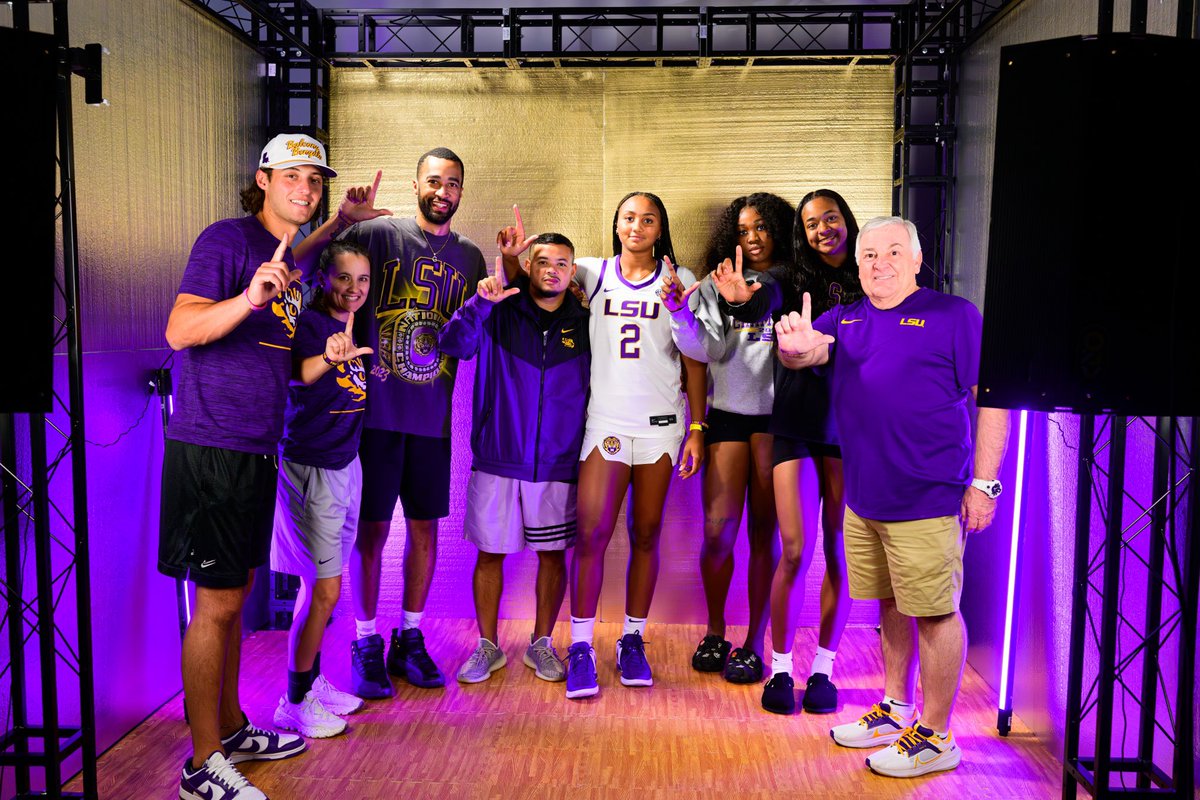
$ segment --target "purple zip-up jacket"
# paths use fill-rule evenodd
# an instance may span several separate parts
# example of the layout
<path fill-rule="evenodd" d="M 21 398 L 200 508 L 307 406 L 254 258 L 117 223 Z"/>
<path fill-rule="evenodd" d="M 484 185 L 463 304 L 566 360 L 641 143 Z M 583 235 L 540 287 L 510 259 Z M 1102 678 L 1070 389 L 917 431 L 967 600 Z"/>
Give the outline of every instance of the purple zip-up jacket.
<path fill-rule="evenodd" d="M 532 482 L 576 481 L 587 405 L 590 368 L 589 313 L 569 291 L 553 327 L 543 333 L 539 323 L 539 312 L 530 295 L 528 278 L 518 276 L 520 293 L 495 304 L 473 295 L 439 331 L 440 351 L 461 360 L 478 356 L 474 384 L 471 441 L 474 469 L 491 474 Z"/>

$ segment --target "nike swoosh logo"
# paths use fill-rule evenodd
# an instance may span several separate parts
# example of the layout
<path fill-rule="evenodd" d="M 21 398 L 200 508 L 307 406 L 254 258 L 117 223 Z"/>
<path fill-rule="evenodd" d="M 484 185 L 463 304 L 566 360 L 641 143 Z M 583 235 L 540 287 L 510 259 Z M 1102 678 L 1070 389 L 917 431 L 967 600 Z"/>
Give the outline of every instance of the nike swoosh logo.
<path fill-rule="evenodd" d="M 840 321 L 840 324 L 845 325 L 864 321 L 860 318 L 858 319 L 854 319 L 844 320 L 846 319 Z"/>
<path fill-rule="evenodd" d="M 321 560 L 317 563 L 321 564 L 324 564 L 332 560 L 333 557 L 329 557 L 329 558 L 322 560 Z"/>
<path fill-rule="evenodd" d="M 612 291 L 614 291 L 620 288 L 621 287 L 607 287 L 603 289 L 603 293 L 608 293 Z"/>
<path fill-rule="evenodd" d="M 572 332 L 576 329 L 562 329 L 560 334 L 568 334 Z"/>
<path fill-rule="evenodd" d="M 217 564 L 216 560 L 208 560 L 206 561 L 202 561 L 200 565 L 201 569 L 206 569 Z"/>

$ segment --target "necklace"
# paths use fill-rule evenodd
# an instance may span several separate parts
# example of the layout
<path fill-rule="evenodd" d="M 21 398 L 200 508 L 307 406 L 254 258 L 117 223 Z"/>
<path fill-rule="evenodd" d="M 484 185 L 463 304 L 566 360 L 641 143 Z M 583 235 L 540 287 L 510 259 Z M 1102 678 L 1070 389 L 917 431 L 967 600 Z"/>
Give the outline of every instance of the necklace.
<path fill-rule="evenodd" d="M 435 250 L 430 243 L 425 231 L 418 224 L 418 228 L 421 233 L 424 240 L 433 257 L 435 264 L 440 266 L 442 263 L 439 257 L 441 251 L 445 249 L 446 246 L 452 238 L 452 234 L 447 234 L 446 239 L 439 248 Z"/>

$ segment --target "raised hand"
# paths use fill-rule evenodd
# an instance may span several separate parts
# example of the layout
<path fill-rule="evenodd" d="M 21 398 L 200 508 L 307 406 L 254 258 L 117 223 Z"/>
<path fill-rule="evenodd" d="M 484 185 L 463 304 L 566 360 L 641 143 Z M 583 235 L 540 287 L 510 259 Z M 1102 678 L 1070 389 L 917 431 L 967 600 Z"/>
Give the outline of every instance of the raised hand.
<path fill-rule="evenodd" d="M 668 274 L 663 277 L 662 283 L 658 293 L 660 298 L 670 313 L 675 313 L 687 305 L 689 296 L 700 286 L 699 280 L 685 290 L 684 289 L 669 257 L 664 256 L 663 262 Z"/>
<path fill-rule="evenodd" d="M 798 314 L 794 311 L 782 317 L 775 325 L 776 338 L 780 352 L 786 356 L 804 356 L 822 346 L 834 343 L 835 337 L 816 331 L 811 325 L 811 298 L 809 293 L 805 292 L 802 297 L 802 312 Z"/>
<path fill-rule="evenodd" d="M 327 339 L 325 353 L 326 361 L 338 364 L 347 362 L 363 355 L 369 355 L 374 352 L 372 348 L 365 347 L 361 348 L 354 346 L 353 335 L 354 313 L 349 311 L 344 332 L 340 331 L 334 333 Z"/>
<path fill-rule="evenodd" d="M 743 254 L 739 245 L 735 250 L 735 256 L 732 262 L 727 258 L 713 271 L 712 276 L 713 283 L 722 297 L 728 303 L 735 305 L 740 305 L 750 300 L 751 296 L 761 288 L 761 283 L 748 284 L 744 278 L 743 269 Z"/>
<path fill-rule="evenodd" d="M 283 258 L 290 240 L 290 234 L 285 233 L 270 261 L 262 263 L 253 275 L 249 286 L 246 291 L 246 298 L 255 307 L 264 307 L 294 281 L 299 279 L 302 274 L 300 270 L 291 270 Z"/>
<path fill-rule="evenodd" d="M 502 257 L 498 256 L 496 260 L 496 274 L 482 279 L 477 287 L 477 295 L 483 300 L 493 303 L 498 303 L 518 293 L 520 288 L 516 286 L 506 288 L 503 279 Z"/>
<path fill-rule="evenodd" d="M 374 206 L 383 171 L 379 170 L 371 186 L 352 187 L 348 190 L 338 209 L 338 215 L 350 223 L 356 223 L 376 218 L 382 216 L 392 216 L 393 212 L 385 208 L 378 209 Z"/>
<path fill-rule="evenodd" d="M 516 225 L 503 227 L 497 234 L 496 241 L 504 256 L 515 258 L 525 251 L 536 239 L 537 235 L 526 237 L 524 224 L 518 206 L 514 204 L 513 209 Z"/>

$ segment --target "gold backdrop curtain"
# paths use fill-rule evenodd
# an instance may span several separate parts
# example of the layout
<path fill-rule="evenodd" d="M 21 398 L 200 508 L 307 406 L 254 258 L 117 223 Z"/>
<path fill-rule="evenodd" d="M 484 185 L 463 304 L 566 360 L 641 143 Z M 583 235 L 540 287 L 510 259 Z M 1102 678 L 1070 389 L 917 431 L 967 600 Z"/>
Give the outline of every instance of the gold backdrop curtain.
<path fill-rule="evenodd" d="M 377 202 L 401 216 L 416 213 L 412 185 L 419 154 L 442 145 L 461 155 L 466 167 L 463 199 L 453 227 L 480 245 L 490 265 L 496 254 L 495 231 L 512 220 L 511 205 L 519 204 L 530 234 L 554 229 L 573 239 L 580 255 L 611 255 L 611 224 L 615 203 L 630 190 L 658 193 L 667 206 L 675 249 L 682 265 L 697 266 L 719 213 L 734 197 L 755 191 L 772 191 L 794 202 L 813 188 L 833 188 L 845 196 L 860 221 L 890 211 L 893 74 L 889 66 L 787 68 L 525 69 L 386 70 L 340 69 L 333 71 L 330 159 L 340 174 L 330 188 L 333 203 L 351 185 L 368 183 L 378 168 L 385 172 Z M 652 614 L 655 621 L 698 622 L 704 617 L 697 563 L 703 520 L 699 478 L 673 484 L 665 515 L 660 580 Z M 451 516 L 443 523 L 438 571 L 428 609 L 435 615 L 473 616 L 469 585 L 475 550 L 460 538 L 469 455 L 471 364 L 462 365 L 455 402 Z M 622 619 L 627 541 L 620 520 L 608 552 L 601 618 Z M 532 619 L 533 559 L 515 556 L 510 562 L 502 615 Z M 399 613 L 403 517 L 397 512 L 386 561 L 379 613 L 393 620 Z M 727 618 L 733 624 L 745 624 L 745 537 L 741 538 Z M 801 624 L 814 624 L 823 562 L 819 546 L 808 578 Z M 805 487 L 810 531 L 817 531 L 815 483 L 809 475 Z M 851 618 L 866 621 L 873 610 L 863 607 Z"/>

